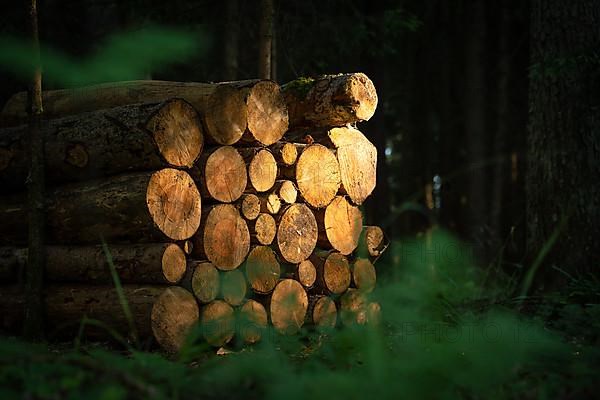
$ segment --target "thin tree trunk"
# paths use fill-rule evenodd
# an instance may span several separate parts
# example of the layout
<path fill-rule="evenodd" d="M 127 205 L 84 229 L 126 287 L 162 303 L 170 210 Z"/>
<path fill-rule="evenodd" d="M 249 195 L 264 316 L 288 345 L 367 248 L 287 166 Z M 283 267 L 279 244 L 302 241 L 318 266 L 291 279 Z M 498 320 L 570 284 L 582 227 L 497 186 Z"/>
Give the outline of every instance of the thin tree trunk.
<path fill-rule="evenodd" d="M 258 70 L 258 77 L 264 79 L 271 79 L 271 64 L 273 32 L 273 28 L 274 0 L 261 0 L 261 12 L 260 23 L 258 61 L 259 59 Z"/>
<path fill-rule="evenodd" d="M 28 256 L 28 266 L 26 274 L 26 296 L 24 334 L 29 339 L 41 339 L 43 335 L 43 303 L 42 294 L 44 265 L 45 261 L 44 236 L 45 224 L 44 183 L 44 141 L 41 131 L 41 119 L 43 111 L 42 98 L 42 82 L 37 15 L 37 0 L 31 0 L 29 7 L 33 49 L 35 56 L 35 68 L 33 76 L 31 92 L 30 129 L 30 144 L 31 158 L 30 175 L 28 181 L 28 210 L 29 228 L 28 245 L 29 249 Z"/>
<path fill-rule="evenodd" d="M 226 0 L 226 14 L 225 18 L 226 22 L 223 28 L 223 79 L 226 81 L 232 81 L 237 79 L 238 66 L 239 38 L 239 7 L 238 0 Z"/>

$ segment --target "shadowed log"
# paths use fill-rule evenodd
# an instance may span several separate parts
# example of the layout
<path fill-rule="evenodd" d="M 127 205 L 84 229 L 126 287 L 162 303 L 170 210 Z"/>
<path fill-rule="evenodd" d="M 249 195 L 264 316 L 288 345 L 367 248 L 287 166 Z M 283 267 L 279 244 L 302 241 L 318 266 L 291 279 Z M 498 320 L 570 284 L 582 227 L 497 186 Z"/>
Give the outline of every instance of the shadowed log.
<path fill-rule="evenodd" d="M 240 337 L 245 343 L 252 344 L 258 342 L 262 337 L 263 332 L 266 330 L 268 318 L 267 317 L 267 312 L 262 304 L 254 300 L 247 300 L 239 310 L 238 333 Z"/>
<path fill-rule="evenodd" d="M 234 269 L 236 270 L 226 271 L 221 274 L 221 291 L 223 299 L 229 304 L 233 306 L 237 306 L 243 303 L 246 297 L 247 287 L 247 283 L 243 273 L 240 269 Z"/>
<path fill-rule="evenodd" d="M 170 165 L 178 167 L 191 167 L 203 149 L 203 135 L 198 115 L 190 104 L 180 99 L 173 99 L 164 103 L 156 104 L 136 104 L 109 110 L 102 110 L 47 122 L 43 129 L 45 144 L 46 180 L 52 184 L 86 180 L 127 172 L 154 170 Z M 24 188 L 29 169 L 28 132 L 27 124 L 10 129 L 0 130 L 0 181 L 1 191 Z"/>
<path fill-rule="evenodd" d="M 217 347 L 222 346 L 231 341 L 235 333 L 235 317 L 234 310 L 227 302 L 220 300 L 215 300 L 203 307 L 200 320 L 200 324 L 203 336 L 210 345 Z"/>
<path fill-rule="evenodd" d="M 367 293 L 371 292 L 375 288 L 376 282 L 376 271 L 373 265 L 370 260 L 363 258 L 357 258 L 353 263 L 351 268 L 352 270 L 352 280 L 356 288 L 363 292 Z"/>
<path fill-rule="evenodd" d="M 164 350 L 171 353 L 177 353 L 185 342 L 185 339 L 191 328 L 197 324 L 199 316 L 199 308 L 193 295 L 186 290 L 180 287 L 173 286 L 165 289 L 157 300 L 152 308 L 152 330 L 157 341 Z"/>
<path fill-rule="evenodd" d="M 246 260 L 245 265 L 246 276 L 251 287 L 255 293 L 262 294 L 266 294 L 271 293 L 279 280 L 281 273 L 281 268 L 275 254 L 271 248 L 266 246 L 257 246 L 251 250 Z"/>
<path fill-rule="evenodd" d="M 203 196 L 211 198 L 220 202 L 229 203 L 239 199 L 247 186 L 247 173 L 246 166 L 243 159 L 237 150 L 230 146 L 220 146 L 213 150 L 202 155 L 198 163 L 198 167 L 193 170 L 193 176 L 199 175 L 196 179 L 200 181 L 200 188 Z"/>
<path fill-rule="evenodd" d="M 299 263 L 307 259 L 315 248 L 317 240 L 318 232 L 317 224 L 313 213 L 305 204 L 294 204 L 287 207 L 281 215 L 277 232 L 277 243 L 279 251 L 285 261 L 294 264 Z"/>
<path fill-rule="evenodd" d="M 370 257 L 376 259 L 385 251 L 389 243 L 382 229 L 377 226 L 365 226 L 363 228 L 359 242 L 359 248 L 361 257 Z"/>
<path fill-rule="evenodd" d="M 374 85 L 368 77 L 360 72 L 351 74 L 327 75 L 316 79 L 308 78 L 300 78 L 283 86 L 282 91 L 288 107 L 290 127 L 318 127 L 340 126 L 370 119 L 374 113 L 378 102 L 376 91 Z"/>
<path fill-rule="evenodd" d="M 310 259 L 317 269 L 317 285 L 320 290 L 324 292 L 338 295 L 344 293 L 349 287 L 351 280 L 351 274 L 348 259 L 343 255 L 336 252 L 317 251 L 311 255 Z"/>
<path fill-rule="evenodd" d="M 219 293 L 220 287 L 220 278 L 219 271 L 215 268 L 213 264 L 207 261 L 201 261 L 199 262 L 195 261 L 188 264 L 193 273 L 191 283 L 192 290 L 197 299 L 202 303 L 208 303 L 216 299 Z"/>
<path fill-rule="evenodd" d="M 239 206 L 240 212 L 242 216 L 248 220 L 255 220 L 259 216 L 261 207 L 261 201 L 259 197 L 254 194 L 243 194 Z"/>
<path fill-rule="evenodd" d="M 337 319 L 337 308 L 334 301 L 330 297 L 319 295 L 309 297 L 309 303 L 307 315 L 308 323 L 313 325 L 318 330 L 330 330 L 336 327 Z"/>
<path fill-rule="evenodd" d="M 280 333 L 287 335 L 296 334 L 304 323 L 308 305 L 308 298 L 305 290 L 300 283 L 291 279 L 284 279 L 278 283 L 273 292 L 270 303 L 270 319 L 275 329 Z"/>

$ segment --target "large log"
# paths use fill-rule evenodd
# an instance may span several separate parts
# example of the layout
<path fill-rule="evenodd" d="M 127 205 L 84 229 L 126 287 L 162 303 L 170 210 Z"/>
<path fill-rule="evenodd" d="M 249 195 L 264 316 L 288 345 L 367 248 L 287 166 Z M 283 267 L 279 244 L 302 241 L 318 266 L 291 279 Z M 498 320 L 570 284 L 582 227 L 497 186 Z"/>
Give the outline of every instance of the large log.
<path fill-rule="evenodd" d="M 197 113 L 190 104 L 180 99 L 172 99 L 163 103 L 139 104 L 125 106 L 113 109 L 91 112 L 71 117 L 48 121 L 44 126 L 46 174 L 47 180 L 52 184 L 86 180 L 126 172 L 156 170 L 168 165 L 179 167 L 191 167 L 203 148 L 203 135 Z M 0 131 L 0 191 L 16 190 L 24 188 L 29 169 L 28 125 Z"/>
<path fill-rule="evenodd" d="M 227 302 L 220 300 L 215 300 L 203 307 L 200 320 L 201 329 L 204 339 L 211 345 L 217 347 L 227 344 L 233 337 L 235 333 L 235 315 L 234 310 Z"/>
<path fill-rule="evenodd" d="M 283 212 L 280 217 L 277 233 L 277 245 L 280 253 L 284 260 L 293 264 L 300 263 L 308 258 L 316 246 L 318 235 L 317 223 L 313 212 L 304 204 L 297 203 L 289 206 Z"/>
<path fill-rule="evenodd" d="M 323 210 L 318 210 L 315 214 L 319 230 L 318 245 L 323 248 L 332 248 L 345 255 L 349 255 L 357 248 L 362 228 L 362 214 L 359 208 L 350 204 L 343 196 L 338 196 Z"/>
<path fill-rule="evenodd" d="M 342 254 L 335 252 L 316 251 L 311 255 L 310 259 L 317 269 L 317 282 L 318 288 L 322 292 L 330 294 L 339 295 L 343 293 L 349 288 L 351 281 L 351 273 L 348 259 Z"/>
<path fill-rule="evenodd" d="M 322 208 L 328 205 L 334 198 L 340 188 L 341 182 L 339 165 L 335 155 L 331 150 L 324 146 L 319 144 L 313 144 L 305 148 L 300 155 L 295 166 L 295 180 L 301 195 L 307 203 L 316 208 Z"/>
<path fill-rule="evenodd" d="M 260 294 L 267 294 L 272 292 L 279 280 L 281 273 L 281 268 L 275 254 L 271 248 L 267 246 L 255 246 L 250 252 L 245 263 L 245 270 L 248 281 L 254 292 Z"/>
<path fill-rule="evenodd" d="M 80 88 L 49 91 L 43 92 L 44 114 L 49 118 L 53 118 L 135 103 L 146 102 L 157 102 L 176 97 L 182 98 L 190 102 L 203 117 L 203 123 L 211 140 L 219 144 L 228 145 L 233 144 L 240 140 L 245 133 L 249 140 L 256 140 L 265 145 L 269 145 L 279 140 L 288 127 L 288 112 L 278 85 L 270 81 L 253 80 L 220 84 L 170 82 L 164 81 L 131 81 L 102 84 Z M 0 115 L 0 123 L 4 126 L 15 125 L 27 122 L 27 92 L 21 92 L 10 98 Z"/>
<path fill-rule="evenodd" d="M 192 254 L 199 259 L 206 259 L 213 263 L 215 267 L 225 271 L 237 268 L 244 260 L 250 249 L 250 234 L 246 222 L 240 215 L 236 207 L 230 204 L 220 204 L 211 207 L 205 215 L 201 229 L 194 236 L 194 244 Z"/>
<path fill-rule="evenodd" d="M 99 321 L 111 330 L 125 336 L 130 336 L 129 325 L 116 291 L 114 286 L 66 285 L 49 285 L 45 287 L 44 301 L 46 325 L 50 337 L 58 338 L 73 337 L 78 331 L 84 317 Z M 151 318 L 152 307 L 163 291 L 164 287 L 155 286 L 123 285 L 123 291 L 131 312 L 133 322 L 138 336 L 143 339 L 152 337 Z M 0 330 L 12 333 L 21 333 L 24 309 L 24 296 L 22 291 L 15 287 L 3 287 L 0 291 Z M 92 339 L 115 339 L 111 332 L 101 327 L 88 325 L 83 333 L 84 337 Z"/>
<path fill-rule="evenodd" d="M 193 295 L 189 292 L 181 287 L 173 286 L 165 289 L 153 305 L 151 314 L 152 330 L 157 341 L 166 352 L 177 353 L 183 345 L 188 334 L 193 327 L 197 324 L 199 317 L 199 308 Z"/>
<path fill-rule="evenodd" d="M 288 107 L 290 127 L 321 127 L 342 126 L 356 122 L 369 120 L 375 112 L 378 100 L 376 91 L 372 81 L 363 73 L 351 73 L 350 74 L 330 75 L 322 76 L 315 79 L 309 78 L 300 78 L 283 85 L 282 91 Z"/>
<path fill-rule="evenodd" d="M 220 202 L 229 203 L 238 200 L 242 195 L 247 185 L 247 169 L 244 160 L 236 149 L 230 146 L 220 146 L 215 149 L 202 155 L 198 163 L 197 167 L 192 170 L 193 176 L 199 181 L 201 191 L 203 196 L 211 198 Z"/>
<path fill-rule="evenodd" d="M 47 222 L 47 233 L 50 244 L 83 244 L 100 243 L 102 239 L 111 242 L 164 242 L 165 237 L 176 240 L 186 240 L 197 231 L 201 216 L 201 198 L 195 184 L 189 175 L 184 171 L 167 168 L 153 173 L 149 172 L 123 175 L 100 180 L 61 186 L 48 193 Z M 0 241 L 6 244 L 22 244 L 26 242 L 27 230 L 26 210 L 22 200 L 17 197 L 0 198 L 0 219 L 4 222 L 0 228 Z"/>
<path fill-rule="evenodd" d="M 254 300 L 247 300 L 239 310 L 238 331 L 239 336 L 245 343 L 252 344 L 258 342 L 262 337 L 263 332 L 266 330 L 268 318 L 266 310 L 262 304 Z"/>
<path fill-rule="evenodd" d="M 119 278 L 122 283 L 155 284 L 179 282 L 186 270 L 186 257 L 184 252 L 177 244 L 169 243 L 151 244 L 107 245 L 112 263 Z M 46 246 L 46 268 L 44 272 L 45 280 L 57 282 L 76 282 L 113 284 L 109 262 L 102 246 Z M 0 247 L 0 271 L 12 271 L 4 276 L 0 275 L 0 280 L 10 280 L 15 281 L 20 271 L 25 270 L 27 263 L 27 248 Z"/>
<path fill-rule="evenodd" d="M 308 304 L 308 297 L 306 292 L 300 283 L 292 279 L 284 279 L 278 283 L 273 292 L 270 302 L 269 310 L 270 314 L 270 319 L 275 329 L 280 333 L 287 335 L 295 334 L 304 325 Z"/>

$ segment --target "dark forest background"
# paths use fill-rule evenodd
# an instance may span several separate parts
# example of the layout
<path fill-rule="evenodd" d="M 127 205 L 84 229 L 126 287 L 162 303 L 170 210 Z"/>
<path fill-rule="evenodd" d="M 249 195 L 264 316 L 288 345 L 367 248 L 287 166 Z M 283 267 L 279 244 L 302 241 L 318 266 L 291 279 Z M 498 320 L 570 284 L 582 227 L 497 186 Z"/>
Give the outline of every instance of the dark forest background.
<path fill-rule="evenodd" d="M 367 222 L 383 226 L 392 238 L 419 233 L 433 225 L 447 227 L 474 246 L 482 264 L 493 262 L 501 251 L 508 270 L 519 268 L 526 256 L 525 237 L 524 169 L 526 162 L 526 138 L 528 110 L 529 38 L 529 9 L 527 1 L 505 0 L 491 2 L 470 0 L 388 1 L 276 1 L 273 77 L 281 84 L 298 77 L 341 72 L 363 71 L 375 82 L 380 100 L 376 116 L 360 127 L 377 146 L 379 154 L 377 189 L 365 206 Z M 170 1 L 138 0 L 47 0 L 39 3 L 40 39 L 43 45 L 64 51 L 77 59 L 93 54 L 109 35 L 156 25 L 177 28 L 194 34 L 201 42 L 202 51 L 181 63 L 137 77 L 181 81 L 217 81 L 257 77 L 259 1 L 174 0 Z M 0 34 L 27 37 L 26 9 L 7 2 L 2 6 Z M 27 83 L 3 73 L 0 89 L 0 105 L 14 93 L 27 88 Z M 44 81 L 44 89 L 55 89 L 51 81 Z"/>

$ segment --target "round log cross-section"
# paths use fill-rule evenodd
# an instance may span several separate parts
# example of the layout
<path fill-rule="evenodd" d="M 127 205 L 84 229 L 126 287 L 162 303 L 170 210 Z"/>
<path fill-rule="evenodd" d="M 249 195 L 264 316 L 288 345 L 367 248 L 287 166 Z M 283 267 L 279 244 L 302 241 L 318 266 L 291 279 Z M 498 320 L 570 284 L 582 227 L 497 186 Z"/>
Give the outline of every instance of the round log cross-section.
<path fill-rule="evenodd" d="M 248 113 L 247 135 L 249 140 L 258 142 L 266 146 L 271 145 L 281 139 L 288 128 L 288 112 L 286 104 L 281 92 L 279 85 L 271 81 L 263 80 L 251 83 L 246 101 Z"/>
<path fill-rule="evenodd" d="M 259 216 L 261 207 L 261 199 L 254 194 L 246 194 L 242 196 L 239 206 L 242 216 L 248 220 L 255 220 Z"/>
<path fill-rule="evenodd" d="M 151 317 L 151 327 L 157 341 L 167 352 L 176 353 L 181 348 L 190 329 L 198 322 L 199 314 L 199 309 L 193 295 L 183 288 L 174 286 L 166 288 L 156 301 L 152 308 Z"/>
<path fill-rule="evenodd" d="M 182 279 L 186 271 L 186 255 L 179 245 L 171 243 L 167 245 L 162 256 L 162 268 L 163 274 L 166 280 L 171 283 L 177 283 Z"/>
<path fill-rule="evenodd" d="M 372 292 L 375 287 L 376 283 L 376 272 L 374 267 L 370 260 L 363 258 L 357 258 L 354 262 L 352 266 L 352 279 L 356 288 L 366 293 Z"/>
<path fill-rule="evenodd" d="M 316 220 L 312 211 L 305 204 L 292 204 L 283 213 L 280 219 L 277 234 L 277 245 L 282 256 L 287 262 L 295 264 L 303 261 L 309 257 L 316 245 L 318 234 L 318 230 Z"/>
<path fill-rule="evenodd" d="M 207 156 L 202 158 L 200 163 L 202 174 L 201 182 L 203 193 L 220 202 L 229 203 L 234 201 L 240 198 L 247 184 L 247 173 L 246 166 L 243 159 L 237 150 L 230 146 L 221 146 Z"/>
<path fill-rule="evenodd" d="M 253 156 L 248 167 L 248 174 L 251 185 L 258 192 L 264 192 L 270 190 L 274 185 L 277 175 L 277 164 L 271 152 L 265 149 L 261 149 Z"/>
<path fill-rule="evenodd" d="M 214 300 L 203 308 L 200 320 L 201 329 L 204 337 L 209 344 L 216 347 L 222 346 L 229 342 L 233 338 L 235 331 L 235 315 L 234 310 L 227 302 L 220 300 Z"/>
<path fill-rule="evenodd" d="M 239 213 L 235 206 L 228 204 L 220 204 L 212 207 L 209 211 L 205 221 L 201 230 L 195 237 L 194 250 L 197 255 L 203 255 L 217 267 L 221 270 L 232 270 L 238 267 L 244 260 L 250 248 L 250 234 L 246 223 Z"/>
<path fill-rule="evenodd" d="M 220 276 L 218 271 L 211 262 L 206 262 L 191 263 L 190 267 L 193 268 L 192 281 L 191 285 L 194 294 L 201 303 L 208 303 L 214 300 L 218 296 L 220 287 Z"/>
<path fill-rule="evenodd" d="M 254 300 L 249 300 L 240 308 L 238 326 L 238 333 L 245 343 L 252 344 L 260 341 L 263 332 L 267 326 L 267 312 L 262 304 Z"/>
<path fill-rule="evenodd" d="M 238 269 L 222 272 L 221 285 L 221 290 L 223 298 L 227 303 L 233 306 L 237 306 L 243 303 L 244 299 L 246 298 L 247 286 L 246 280 L 242 271 Z"/>
<path fill-rule="evenodd" d="M 336 157 L 332 151 L 323 145 L 317 144 L 313 144 L 305 148 L 300 155 L 296 164 L 296 181 L 300 193 L 307 203 L 316 208 L 321 208 L 326 206 L 333 200 L 339 189 L 341 182 L 339 165 Z"/>
<path fill-rule="evenodd" d="M 184 171 L 168 168 L 156 172 L 152 175 L 147 186 L 146 199 L 147 207 L 154 222 L 165 235 L 174 240 L 185 240 L 192 236 L 197 230 L 200 224 L 201 214 L 201 198 L 193 179 Z"/>
<path fill-rule="evenodd" d="M 341 294 L 347 290 L 351 281 L 351 273 L 348 260 L 344 255 L 336 252 L 331 252 L 324 255 L 315 253 L 311 256 L 311 260 L 318 270 L 318 282 L 321 289 L 328 293 L 337 294 Z"/>
<path fill-rule="evenodd" d="M 274 239 L 276 234 L 277 228 L 275 220 L 271 214 L 261 213 L 256 220 L 249 223 L 249 227 L 251 235 L 251 242 L 266 246 L 271 245 Z"/>
<path fill-rule="evenodd" d="M 279 280 L 281 272 L 280 265 L 273 251 L 269 246 L 256 246 L 248 255 L 245 265 L 246 274 L 248 281 L 254 292 L 261 294 L 266 294 L 271 292 L 274 288 Z"/>
<path fill-rule="evenodd" d="M 314 299 L 311 299 L 311 304 L 309 307 L 309 312 L 312 319 L 312 324 L 319 330 L 325 330 L 332 329 L 335 327 L 337 320 L 337 309 L 334 301 L 330 297 L 324 296 L 318 296 Z"/>
<path fill-rule="evenodd" d="M 326 208 L 324 212 L 320 210 L 316 215 L 319 228 L 319 246 L 324 247 L 330 246 L 334 249 L 345 255 L 349 255 L 357 248 L 362 228 L 362 214 L 358 207 L 352 205 L 342 196 L 337 196 Z"/>
<path fill-rule="evenodd" d="M 316 280 L 317 274 L 316 268 L 312 262 L 308 259 L 299 263 L 297 269 L 297 279 L 303 286 L 307 288 L 311 288 L 314 284 Z"/>
<path fill-rule="evenodd" d="M 306 292 L 300 283 L 292 279 L 285 279 L 278 283 L 273 292 L 270 305 L 270 315 L 272 324 L 278 332 L 288 335 L 295 334 L 301 328 L 304 323 L 308 305 L 308 297 Z"/>

